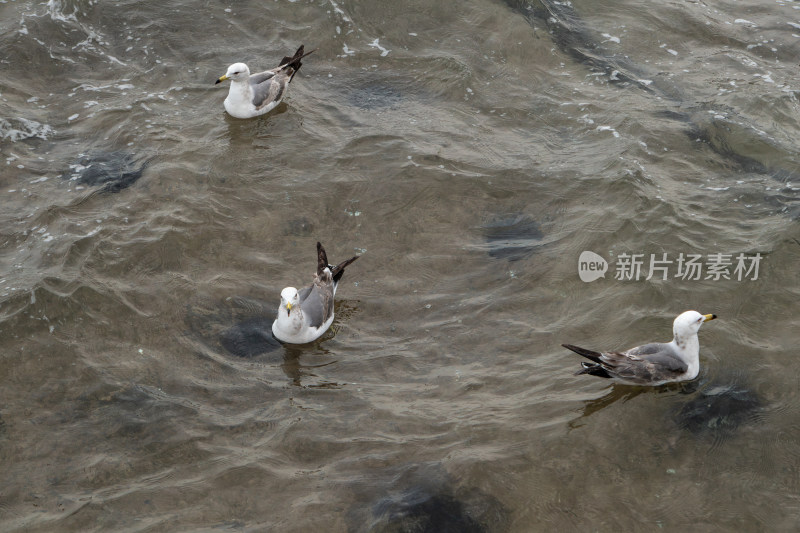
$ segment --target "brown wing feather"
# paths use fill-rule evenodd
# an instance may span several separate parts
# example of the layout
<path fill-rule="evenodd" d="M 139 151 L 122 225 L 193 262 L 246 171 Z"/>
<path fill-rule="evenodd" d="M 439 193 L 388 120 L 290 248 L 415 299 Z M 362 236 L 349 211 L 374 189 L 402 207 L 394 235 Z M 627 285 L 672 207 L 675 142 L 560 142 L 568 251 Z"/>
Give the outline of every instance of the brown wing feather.
<path fill-rule="evenodd" d="M 326 252 L 320 242 L 317 242 L 318 265 L 317 270 L 317 276 L 321 276 L 325 268 L 328 268 L 328 261 Z"/>

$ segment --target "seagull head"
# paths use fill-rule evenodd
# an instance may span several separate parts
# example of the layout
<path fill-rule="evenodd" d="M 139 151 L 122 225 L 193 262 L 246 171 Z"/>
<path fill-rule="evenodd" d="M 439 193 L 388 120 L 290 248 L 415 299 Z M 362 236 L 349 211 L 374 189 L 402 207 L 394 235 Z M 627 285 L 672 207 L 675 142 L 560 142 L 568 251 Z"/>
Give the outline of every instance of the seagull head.
<path fill-rule="evenodd" d="M 713 314 L 708 314 L 704 315 L 692 310 L 680 314 L 674 321 L 673 326 L 674 336 L 676 340 L 680 340 L 692 335 L 696 335 L 703 323 L 710 320 L 717 318 L 717 316 Z"/>
<path fill-rule="evenodd" d="M 220 77 L 215 83 L 216 84 L 226 80 L 237 81 L 243 81 L 249 79 L 250 73 L 249 69 L 245 63 L 234 63 L 228 67 L 226 74 Z"/>
<path fill-rule="evenodd" d="M 299 295 L 297 289 L 293 287 L 287 287 L 282 290 L 281 295 L 281 308 L 286 310 L 288 316 L 290 315 L 293 308 L 297 307 L 299 311 Z"/>

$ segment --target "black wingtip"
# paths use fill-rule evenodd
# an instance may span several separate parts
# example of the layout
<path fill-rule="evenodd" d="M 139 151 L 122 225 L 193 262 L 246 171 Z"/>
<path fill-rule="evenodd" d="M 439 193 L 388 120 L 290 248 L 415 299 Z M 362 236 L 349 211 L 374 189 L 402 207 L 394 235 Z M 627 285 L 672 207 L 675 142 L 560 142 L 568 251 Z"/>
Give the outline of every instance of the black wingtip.
<path fill-rule="evenodd" d="M 599 364 L 590 363 L 582 362 L 581 364 L 582 368 L 573 374 L 576 376 L 586 374 L 609 379 L 613 377 Z"/>
<path fill-rule="evenodd" d="M 562 346 L 580 355 L 597 363 L 601 362 L 600 358 L 602 354 L 598 352 L 579 347 L 574 345 L 568 344 L 562 344 Z"/>
<path fill-rule="evenodd" d="M 325 250 L 321 243 L 317 241 L 318 267 L 317 275 L 321 277 L 325 268 L 330 268 L 332 279 L 336 284 L 340 280 L 346 267 L 358 259 L 359 256 L 355 256 L 342 262 L 335 266 L 328 263 L 327 255 Z"/>
<path fill-rule="evenodd" d="M 317 275 L 320 276 L 322 275 L 324 270 L 328 267 L 327 255 L 325 250 L 319 241 L 317 244 L 318 266 Z"/>
<path fill-rule="evenodd" d="M 284 68 L 290 65 L 294 61 L 298 59 L 298 52 L 300 53 L 300 57 L 302 57 L 302 52 L 304 47 L 305 46 L 301 45 L 297 52 L 292 56 L 285 56 L 278 65 Z"/>
<path fill-rule="evenodd" d="M 291 82 L 294 76 L 299 70 L 302 65 L 301 59 L 313 53 L 317 48 L 313 49 L 305 54 L 304 49 L 304 45 L 301 45 L 292 57 L 288 56 L 284 57 L 279 65 L 279 68 L 290 68 L 294 69 L 288 81 Z"/>
<path fill-rule="evenodd" d="M 338 283 L 344 273 L 344 269 L 349 265 L 359 258 L 361 256 L 355 256 L 351 258 L 340 263 L 331 269 L 334 282 Z"/>

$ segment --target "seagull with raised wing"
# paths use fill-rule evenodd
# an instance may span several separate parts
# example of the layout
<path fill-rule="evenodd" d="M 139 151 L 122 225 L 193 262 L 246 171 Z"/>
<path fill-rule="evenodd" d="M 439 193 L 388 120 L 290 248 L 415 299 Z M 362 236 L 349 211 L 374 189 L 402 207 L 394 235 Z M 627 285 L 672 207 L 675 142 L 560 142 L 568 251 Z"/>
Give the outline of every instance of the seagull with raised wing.
<path fill-rule="evenodd" d="M 231 81 L 229 92 L 224 104 L 226 111 L 233 117 L 245 119 L 265 114 L 276 107 L 285 96 L 288 85 L 302 65 L 300 60 L 316 50 L 304 54 L 304 46 L 300 45 L 293 57 L 284 57 L 278 67 L 262 72 L 251 75 L 248 66 L 243 63 L 235 63 L 228 67 L 226 74 L 220 77 L 214 84 L 227 80 Z"/>
<path fill-rule="evenodd" d="M 344 273 L 344 269 L 359 257 L 355 256 L 342 262 L 335 266 L 328 264 L 326 252 L 318 241 L 317 246 L 318 265 L 317 271 L 312 284 L 298 291 L 295 287 L 285 287 L 281 293 L 281 300 L 277 318 L 272 325 L 273 335 L 279 340 L 286 343 L 301 344 L 312 342 L 324 334 L 334 321 L 334 297 L 338 285 Z"/>
<path fill-rule="evenodd" d="M 636 347 L 623 352 L 598 352 L 567 344 L 561 345 L 592 361 L 580 363 L 583 368 L 574 375 L 588 374 L 605 378 L 614 378 L 622 382 L 639 385 L 660 385 L 666 383 L 691 380 L 699 374 L 699 342 L 697 333 L 704 322 L 718 318 L 713 314 L 703 315 L 696 311 L 686 311 L 678 316 L 673 323 L 673 340 L 668 343 L 651 343 Z"/>

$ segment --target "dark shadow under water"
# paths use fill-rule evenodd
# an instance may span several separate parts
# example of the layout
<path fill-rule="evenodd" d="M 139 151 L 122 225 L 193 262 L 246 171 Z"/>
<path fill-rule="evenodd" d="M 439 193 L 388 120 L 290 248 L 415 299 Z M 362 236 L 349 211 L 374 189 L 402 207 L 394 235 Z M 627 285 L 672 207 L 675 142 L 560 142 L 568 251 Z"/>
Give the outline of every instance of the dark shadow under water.
<path fill-rule="evenodd" d="M 541 246 L 541 242 L 544 236 L 538 223 L 528 214 L 513 214 L 499 215 L 484 223 L 480 228 L 484 235 L 489 256 L 496 259 L 501 259 L 513 262 L 529 257 Z"/>
<path fill-rule="evenodd" d="M 273 337 L 271 327 L 275 317 L 275 309 L 266 302 L 242 297 L 231 297 L 222 302 L 198 299 L 187 306 L 186 322 L 191 336 L 198 338 L 212 350 L 241 358 L 252 358 L 281 351 L 283 345 Z"/>
<path fill-rule="evenodd" d="M 735 432 L 743 425 L 757 422 L 759 415 L 766 408 L 763 400 L 753 391 L 731 379 L 724 381 L 717 380 L 705 383 L 700 382 L 688 384 L 682 392 L 691 397 L 674 412 L 674 420 L 679 427 L 698 437 L 710 436 L 715 438 L 726 437 Z"/>
<path fill-rule="evenodd" d="M 441 463 L 415 463 L 376 472 L 373 479 L 365 481 L 360 490 L 365 492 L 359 496 L 363 503 L 355 506 L 348 514 L 352 525 L 349 531 L 377 533 L 481 533 L 506 530 L 509 513 L 497 499 L 475 488 L 459 487 L 453 477 L 447 473 Z"/>
<path fill-rule="evenodd" d="M 664 399 L 670 406 L 671 418 L 677 427 L 698 438 L 706 438 L 719 442 L 732 436 L 742 427 L 757 423 L 766 407 L 764 400 L 755 392 L 742 383 L 737 375 L 727 375 L 712 379 L 700 378 L 690 382 L 670 384 L 654 387 L 637 386 L 614 383 L 610 391 L 603 396 L 584 402 L 580 417 L 569 424 L 571 428 L 581 427 L 585 422 L 587 417 L 604 409 L 619 401 L 625 403 L 642 394 L 669 395 Z"/>
<path fill-rule="evenodd" d="M 149 160 L 139 162 L 133 154 L 123 151 L 93 151 L 85 154 L 80 154 L 71 167 L 71 171 L 62 174 L 62 179 L 75 180 L 78 184 L 91 187 L 102 186 L 102 191 L 116 193 L 131 186 L 139 180 L 149 164 Z"/>
<path fill-rule="evenodd" d="M 220 343 L 229 353 L 238 357 L 249 358 L 277 350 L 281 347 L 281 343 L 272 334 L 272 325 L 273 319 L 265 317 L 256 317 L 240 321 L 221 333 L 220 338 Z"/>

